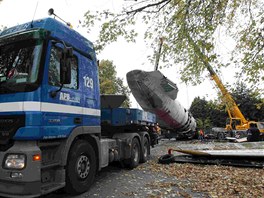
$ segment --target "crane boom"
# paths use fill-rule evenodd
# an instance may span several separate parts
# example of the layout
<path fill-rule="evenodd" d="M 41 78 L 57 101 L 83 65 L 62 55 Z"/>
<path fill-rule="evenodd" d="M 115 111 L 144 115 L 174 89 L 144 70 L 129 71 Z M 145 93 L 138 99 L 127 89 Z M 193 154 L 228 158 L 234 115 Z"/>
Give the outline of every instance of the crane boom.
<path fill-rule="evenodd" d="M 229 92 L 228 91 L 225 87 L 220 79 L 209 64 L 207 66 L 208 71 L 209 70 L 211 77 L 215 82 L 215 83 L 221 92 L 222 94 L 222 99 L 227 107 L 227 110 L 230 118 L 237 118 L 241 119 L 242 124 L 247 124 L 248 122 L 245 118 L 244 116 L 238 107 L 236 103 Z"/>
<path fill-rule="evenodd" d="M 211 77 L 215 82 L 222 94 L 222 98 L 227 108 L 228 113 L 229 117 L 229 122 L 226 123 L 226 128 L 224 128 L 228 131 L 236 130 L 243 131 L 249 129 L 250 125 L 253 124 L 258 128 L 262 136 L 263 137 L 259 138 L 264 140 L 264 122 L 262 122 L 250 121 L 246 120 L 244 116 L 235 102 L 231 95 L 227 90 L 218 76 L 209 63 L 208 57 L 204 54 L 191 37 L 188 31 L 184 31 L 185 35 L 189 42 L 191 44 L 200 60 L 204 63 L 205 68 L 209 71 Z"/>
<path fill-rule="evenodd" d="M 201 61 L 205 64 L 204 65 L 209 72 L 211 77 L 215 82 L 215 83 L 221 92 L 222 94 L 222 99 L 225 104 L 227 108 L 227 110 L 230 120 L 230 122 L 226 127 L 227 130 L 238 129 L 244 129 L 248 128 L 248 124 L 249 122 L 247 121 L 242 113 L 234 100 L 231 95 L 225 87 L 220 79 L 209 63 L 208 58 L 208 57 L 204 55 L 204 54 L 191 37 L 187 31 L 186 35 L 190 43 L 194 48 Z"/>

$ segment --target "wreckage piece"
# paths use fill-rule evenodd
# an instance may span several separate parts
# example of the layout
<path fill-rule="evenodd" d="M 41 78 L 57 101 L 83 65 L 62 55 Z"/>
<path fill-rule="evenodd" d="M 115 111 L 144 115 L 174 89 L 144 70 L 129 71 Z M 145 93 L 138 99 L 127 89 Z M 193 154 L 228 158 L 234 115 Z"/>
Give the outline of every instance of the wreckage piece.
<path fill-rule="evenodd" d="M 177 148 L 179 149 L 174 149 L 170 148 L 169 150 L 168 148 L 168 154 L 172 154 L 173 150 L 174 151 L 185 154 L 196 156 L 206 156 L 225 157 L 234 157 L 259 158 L 263 158 L 264 160 L 264 150 L 262 149 L 242 149 L 224 150 L 191 150 L 183 149 Z"/>
<path fill-rule="evenodd" d="M 178 163 L 189 163 L 198 164 L 217 165 L 222 165 L 240 167 L 261 168 L 263 168 L 264 166 L 264 161 L 262 160 L 253 160 L 245 159 L 227 158 L 220 158 L 222 159 L 212 157 L 208 158 L 209 157 L 197 157 L 185 155 L 181 155 L 179 156 L 174 156 L 173 161 L 173 162 Z"/>
<path fill-rule="evenodd" d="M 159 163 L 163 164 L 167 164 L 175 162 L 180 163 L 186 163 L 205 164 L 209 164 L 226 165 L 233 166 L 248 167 L 263 168 L 264 166 L 264 153 L 263 149 L 256 149 L 234 150 L 191 150 L 173 149 L 169 149 L 168 154 L 164 155 L 159 158 Z M 182 154 L 180 155 L 173 156 L 172 151 L 176 151 L 180 153 Z"/>
<path fill-rule="evenodd" d="M 159 122 L 160 126 L 170 130 L 171 133 L 179 133 L 184 132 L 195 131 L 196 127 L 196 122 L 192 115 L 176 100 L 178 89 L 175 83 L 166 78 L 159 70 L 148 72 L 140 70 L 134 70 L 129 72 L 126 75 L 129 88 L 130 88 L 133 95 L 143 110 L 151 112 L 157 115 L 157 121 Z"/>
<path fill-rule="evenodd" d="M 175 149 L 174 151 L 195 156 L 205 156 L 224 157 L 234 157 L 238 158 L 240 157 L 244 159 L 247 158 L 260 158 L 264 159 L 264 150 L 262 149 L 246 149 L 240 150 L 242 149 L 228 150 L 187 150 Z"/>

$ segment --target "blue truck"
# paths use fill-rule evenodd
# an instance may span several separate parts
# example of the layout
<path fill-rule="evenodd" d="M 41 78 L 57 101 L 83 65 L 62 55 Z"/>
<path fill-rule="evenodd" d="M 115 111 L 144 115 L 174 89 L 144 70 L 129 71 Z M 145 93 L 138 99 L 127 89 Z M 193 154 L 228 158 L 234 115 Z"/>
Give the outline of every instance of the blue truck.
<path fill-rule="evenodd" d="M 0 196 L 9 197 L 36 197 L 63 188 L 69 194 L 79 194 L 87 191 L 93 182 L 97 172 L 114 161 L 119 161 L 129 168 L 133 168 L 146 161 L 150 153 L 150 134 L 145 127 L 156 122 L 155 115 L 136 109 L 122 108 L 118 107 L 124 98 L 120 96 L 105 95 L 100 97 L 98 70 L 98 64 L 93 44 L 77 32 L 60 22 L 52 18 L 39 19 L 4 30 L 0 33 L 0 163 Z"/>

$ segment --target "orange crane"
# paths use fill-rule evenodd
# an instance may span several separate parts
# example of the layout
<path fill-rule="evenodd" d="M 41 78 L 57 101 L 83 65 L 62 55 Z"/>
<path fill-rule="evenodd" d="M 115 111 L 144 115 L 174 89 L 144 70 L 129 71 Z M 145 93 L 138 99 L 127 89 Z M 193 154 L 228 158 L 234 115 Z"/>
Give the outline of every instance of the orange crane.
<path fill-rule="evenodd" d="M 235 130 L 241 131 L 246 130 L 249 128 L 251 123 L 252 123 L 256 124 L 260 131 L 260 132 L 264 133 L 264 122 L 262 122 L 250 121 L 246 119 L 240 110 L 238 106 L 228 91 L 223 84 L 220 79 L 214 71 L 211 65 L 207 64 L 206 66 L 210 74 L 211 78 L 212 78 L 222 94 L 222 99 L 224 103 L 225 103 L 229 118 L 227 120 L 225 129 L 228 131 Z"/>
<path fill-rule="evenodd" d="M 251 123 L 256 125 L 263 137 L 264 135 L 264 122 L 262 122 L 250 121 L 246 119 L 240 110 L 238 106 L 234 100 L 231 95 L 225 87 L 220 79 L 209 63 L 207 56 L 205 56 L 197 45 L 187 32 L 186 35 L 190 43 L 191 43 L 195 50 L 197 54 L 202 61 L 209 72 L 212 79 L 213 80 L 214 80 L 216 85 L 219 89 L 222 95 L 222 99 L 226 106 L 229 118 L 227 120 L 225 129 L 227 130 L 225 131 L 234 131 L 232 130 L 241 131 L 245 131 L 250 128 Z"/>

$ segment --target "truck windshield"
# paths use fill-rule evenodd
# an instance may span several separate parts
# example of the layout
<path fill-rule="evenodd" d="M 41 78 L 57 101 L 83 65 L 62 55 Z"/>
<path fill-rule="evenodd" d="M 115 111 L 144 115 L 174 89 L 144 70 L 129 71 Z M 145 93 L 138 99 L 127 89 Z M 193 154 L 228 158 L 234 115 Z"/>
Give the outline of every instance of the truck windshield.
<path fill-rule="evenodd" d="M 0 93 L 6 93 L 20 91 L 26 91 L 26 90 L 30 91 L 29 87 L 35 83 L 36 83 L 38 76 L 41 55 L 42 49 L 42 43 L 37 40 L 32 39 L 30 40 L 22 41 L 11 43 L 4 44 L 0 45 Z"/>

